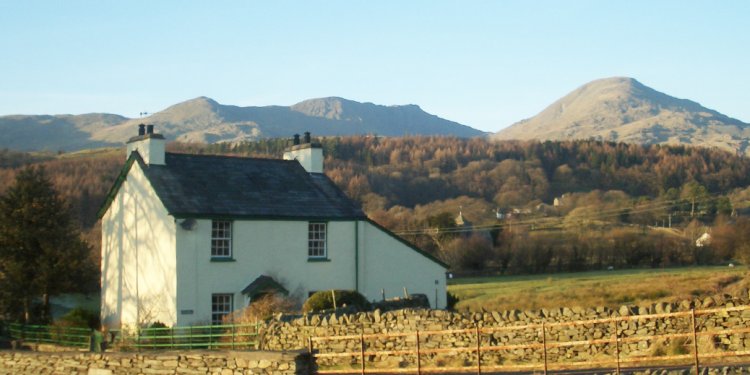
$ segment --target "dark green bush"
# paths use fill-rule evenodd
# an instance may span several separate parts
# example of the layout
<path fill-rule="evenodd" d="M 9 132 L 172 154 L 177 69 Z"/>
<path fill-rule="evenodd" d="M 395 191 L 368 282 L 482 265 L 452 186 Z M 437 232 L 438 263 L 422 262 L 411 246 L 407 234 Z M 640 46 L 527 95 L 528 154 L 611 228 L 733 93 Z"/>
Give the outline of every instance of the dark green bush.
<path fill-rule="evenodd" d="M 336 307 L 342 307 L 345 305 L 349 307 L 354 307 L 361 311 L 370 310 L 370 305 L 366 298 L 356 291 L 346 290 L 335 290 Z M 329 291 L 320 291 L 315 293 L 306 300 L 302 307 L 303 312 L 315 312 L 334 308 L 332 291 L 328 290 Z"/>
<path fill-rule="evenodd" d="M 56 321 L 55 321 L 54 325 L 58 327 L 70 327 L 81 328 L 98 329 L 100 326 L 100 320 L 99 313 L 81 308 L 74 308 Z"/>
<path fill-rule="evenodd" d="M 148 325 L 148 329 L 160 329 L 169 328 L 166 324 L 159 321 L 155 321 L 157 322 L 152 322 L 152 323 Z"/>
<path fill-rule="evenodd" d="M 447 300 L 446 309 L 449 310 L 453 310 L 455 309 L 455 305 L 459 302 L 459 298 L 454 294 L 449 292 L 447 292 Z"/>

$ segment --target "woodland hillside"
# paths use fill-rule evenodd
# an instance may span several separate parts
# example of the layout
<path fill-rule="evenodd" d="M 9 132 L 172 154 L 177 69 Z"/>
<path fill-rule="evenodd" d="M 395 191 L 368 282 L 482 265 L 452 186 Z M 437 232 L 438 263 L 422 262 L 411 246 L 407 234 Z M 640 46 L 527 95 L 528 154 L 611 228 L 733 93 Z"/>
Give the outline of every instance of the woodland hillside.
<path fill-rule="evenodd" d="M 709 264 L 750 259 L 750 222 L 745 214 L 750 203 L 750 159 L 716 149 L 655 145 L 644 146 L 600 141 L 492 141 L 446 137 L 390 137 L 354 136 L 321 138 L 326 156 L 326 174 L 351 197 L 361 202 L 369 217 L 446 261 L 458 272 L 531 273 L 631 267 L 654 267 L 694 264 Z M 96 214 L 125 159 L 123 150 L 105 149 L 92 152 L 56 155 L 40 155 L 5 151 L 0 154 L 0 190 L 7 188 L 18 168 L 30 163 L 42 164 L 61 193 L 68 199 L 93 248 L 92 258 L 95 262 L 100 244 Z M 279 157 L 289 141 L 284 138 L 232 144 L 171 144 L 167 147 L 173 152 Z M 696 240 L 708 231 L 712 239 L 703 246 L 695 246 Z"/>

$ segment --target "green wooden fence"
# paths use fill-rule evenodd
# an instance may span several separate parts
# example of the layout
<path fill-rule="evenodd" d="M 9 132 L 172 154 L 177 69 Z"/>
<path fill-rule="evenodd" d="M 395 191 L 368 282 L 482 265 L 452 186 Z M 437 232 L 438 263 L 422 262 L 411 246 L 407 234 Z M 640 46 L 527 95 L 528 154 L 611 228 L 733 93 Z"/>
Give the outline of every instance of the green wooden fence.
<path fill-rule="evenodd" d="M 232 325 L 217 325 L 195 326 L 164 328 L 142 328 L 131 331 L 110 330 L 104 339 L 110 347 L 114 346 L 122 350 L 198 349 L 223 350 L 235 349 L 239 350 L 258 349 L 258 324 L 234 324 Z M 80 348 L 88 348 L 94 330 L 82 328 L 34 325 L 9 324 L 9 332 L 11 337 L 28 343 L 49 344 Z"/>

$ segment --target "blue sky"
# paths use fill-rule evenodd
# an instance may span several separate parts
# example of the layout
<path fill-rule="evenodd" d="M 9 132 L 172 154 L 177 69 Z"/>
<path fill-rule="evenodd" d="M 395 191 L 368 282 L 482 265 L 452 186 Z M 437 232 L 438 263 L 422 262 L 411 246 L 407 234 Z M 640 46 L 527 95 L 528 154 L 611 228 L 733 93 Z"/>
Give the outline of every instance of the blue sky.
<path fill-rule="evenodd" d="M 750 118 L 750 1 L 205 1 L 0 1 L 0 115 L 108 112 L 136 118 L 141 111 L 155 112 L 175 103 L 203 95 L 228 105 L 290 105 L 308 98 L 334 96 L 386 105 L 417 104 L 430 113 L 487 131 L 496 131 L 516 121 L 535 115 L 555 100 L 590 80 L 613 76 L 628 76 L 669 95 L 690 99 L 749 123 Z"/>

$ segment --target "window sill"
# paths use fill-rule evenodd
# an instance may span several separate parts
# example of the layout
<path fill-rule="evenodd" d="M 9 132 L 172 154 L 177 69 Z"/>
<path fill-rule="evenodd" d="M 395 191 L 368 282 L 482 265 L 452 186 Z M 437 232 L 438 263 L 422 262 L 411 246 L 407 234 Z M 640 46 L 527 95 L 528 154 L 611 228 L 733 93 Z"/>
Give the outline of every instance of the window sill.
<path fill-rule="evenodd" d="M 233 258 L 226 258 L 212 257 L 211 259 L 210 257 L 210 262 L 220 262 L 218 263 L 225 262 L 233 262 L 237 261 Z"/>
<path fill-rule="evenodd" d="M 328 258 L 308 258 L 307 262 L 329 262 L 332 261 Z"/>

